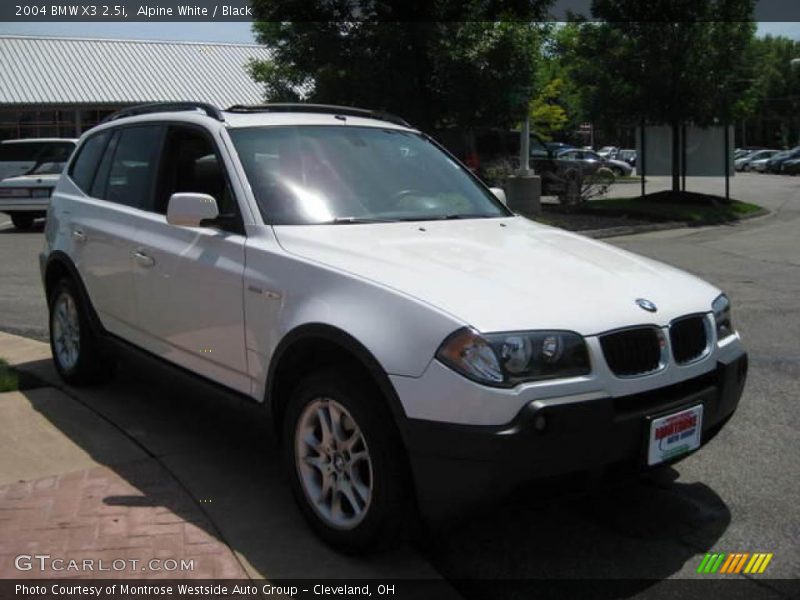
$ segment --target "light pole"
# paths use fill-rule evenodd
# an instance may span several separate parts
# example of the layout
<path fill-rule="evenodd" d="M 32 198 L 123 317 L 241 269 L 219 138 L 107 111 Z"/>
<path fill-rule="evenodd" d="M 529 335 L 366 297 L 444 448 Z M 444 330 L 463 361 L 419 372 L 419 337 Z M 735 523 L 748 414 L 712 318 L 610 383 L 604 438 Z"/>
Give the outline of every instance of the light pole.
<path fill-rule="evenodd" d="M 532 174 L 530 167 L 530 118 L 528 114 L 525 119 L 521 127 L 520 150 L 520 174 L 526 176 Z"/>
<path fill-rule="evenodd" d="M 792 71 L 797 71 L 800 67 L 800 58 L 794 58 L 789 61 L 790 67 Z M 797 110 L 797 102 L 795 98 L 792 103 L 793 103 L 794 113 L 796 116 Z M 800 144 L 800 127 L 798 127 L 798 138 L 797 143 Z M 793 116 L 793 121 L 797 117 Z"/>
<path fill-rule="evenodd" d="M 506 192 L 508 200 L 508 207 L 513 211 L 526 216 L 533 216 L 541 213 L 541 180 L 530 168 L 530 115 L 527 114 L 520 128 L 520 160 L 519 169 L 516 174 L 508 178 L 506 182 Z"/>

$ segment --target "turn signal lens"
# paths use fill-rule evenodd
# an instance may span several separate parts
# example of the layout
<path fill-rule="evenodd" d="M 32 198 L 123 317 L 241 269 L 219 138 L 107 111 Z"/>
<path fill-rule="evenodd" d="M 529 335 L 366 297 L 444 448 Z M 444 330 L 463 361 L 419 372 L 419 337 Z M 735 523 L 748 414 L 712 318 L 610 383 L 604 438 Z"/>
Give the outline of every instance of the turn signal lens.
<path fill-rule="evenodd" d="M 731 309 L 731 305 L 729 299 L 724 293 L 716 298 L 712 304 L 712 309 L 716 325 L 717 339 L 722 340 L 734 334 L 735 331 L 732 324 Z"/>
<path fill-rule="evenodd" d="M 475 331 L 468 329 L 462 329 L 449 337 L 437 352 L 437 356 L 441 361 L 470 378 L 486 383 L 500 384 L 503 380 L 503 376 L 497 357 L 488 342 Z"/>

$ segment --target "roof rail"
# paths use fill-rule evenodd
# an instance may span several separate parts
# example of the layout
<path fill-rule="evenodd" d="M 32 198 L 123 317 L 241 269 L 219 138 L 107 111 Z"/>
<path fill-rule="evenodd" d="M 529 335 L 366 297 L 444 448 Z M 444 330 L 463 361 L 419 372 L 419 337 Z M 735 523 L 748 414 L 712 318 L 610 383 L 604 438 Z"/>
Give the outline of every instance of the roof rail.
<path fill-rule="evenodd" d="M 154 103 L 135 106 L 123 109 L 113 113 L 104 118 L 101 123 L 109 122 L 121 118 L 161 112 L 173 112 L 199 110 L 204 112 L 208 116 L 220 121 L 224 121 L 224 117 L 219 109 L 211 104 L 200 102 L 172 102 L 168 103 Z"/>
<path fill-rule="evenodd" d="M 274 112 L 287 112 L 320 113 L 347 116 L 354 116 L 382 120 L 406 127 L 411 127 L 409 123 L 400 117 L 381 111 L 342 106 L 306 103 L 273 103 L 275 104 L 251 105 L 234 105 L 226 109 L 226 112 L 241 113 Z"/>

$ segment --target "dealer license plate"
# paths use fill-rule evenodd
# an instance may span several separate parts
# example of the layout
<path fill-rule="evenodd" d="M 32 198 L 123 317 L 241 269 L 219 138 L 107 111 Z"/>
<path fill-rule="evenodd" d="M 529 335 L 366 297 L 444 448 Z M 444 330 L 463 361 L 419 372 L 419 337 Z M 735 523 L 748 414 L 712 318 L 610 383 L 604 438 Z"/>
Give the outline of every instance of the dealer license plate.
<path fill-rule="evenodd" d="M 696 449 L 700 446 L 702 429 L 703 405 L 698 405 L 673 414 L 654 419 L 650 423 L 647 465 L 655 465 L 672 459 Z"/>

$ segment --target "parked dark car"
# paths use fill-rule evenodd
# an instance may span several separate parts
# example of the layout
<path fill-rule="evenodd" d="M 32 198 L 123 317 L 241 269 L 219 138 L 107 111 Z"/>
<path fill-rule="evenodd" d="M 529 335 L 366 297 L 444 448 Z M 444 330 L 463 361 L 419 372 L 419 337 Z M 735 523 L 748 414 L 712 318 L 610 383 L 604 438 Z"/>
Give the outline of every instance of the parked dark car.
<path fill-rule="evenodd" d="M 770 173 L 780 173 L 783 163 L 794 158 L 800 158 L 800 146 L 793 148 L 793 149 L 778 153 L 768 160 L 766 166 L 766 171 Z"/>
<path fill-rule="evenodd" d="M 554 156 L 558 154 L 559 152 L 575 148 L 573 145 L 561 142 L 545 142 L 545 145 L 551 153 Z"/>
<path fill-rule="evenodd" d="M 520 132 L 495 129 L 481 129 L 468 134 L 461 130 L 450 129 L 436 131 L 434 138 L 457 157 L 485 182 L 491 185 L 501 185 L 502 179 L 519 169 L 520 139 Z M 560 196 L 565 193 L 568 184 L 567 179 L 575 175 L 574 165 L 557 159 L 555 154 L 537 134 L 531 132 L 529 144 L 530 167 L 541 179 L 542 195 Z"/>
<path fill-rule="evenodd" d="M 781 173 L 789 175 L 796 175 L 800 174 L 800 158 L 792 158 L 782 163 L 781 168 Z"/>

